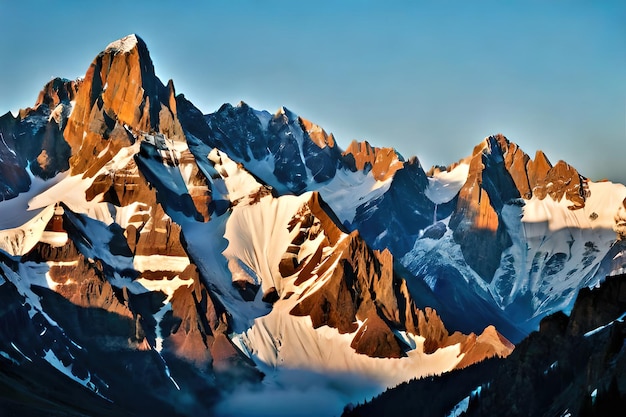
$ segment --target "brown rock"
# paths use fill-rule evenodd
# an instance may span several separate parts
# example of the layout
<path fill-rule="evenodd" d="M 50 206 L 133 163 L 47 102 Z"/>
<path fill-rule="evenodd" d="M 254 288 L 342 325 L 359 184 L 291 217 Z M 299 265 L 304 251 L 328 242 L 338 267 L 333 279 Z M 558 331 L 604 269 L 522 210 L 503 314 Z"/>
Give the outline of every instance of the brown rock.
<path fill-rule="evenodd" d="M 376 314 L 375 310 L 369 310 L 364 322 L 353 339 L 351 347 L 361 354 L 365 354 L 371 357 L 390 358 L 398 358 L 406 356 L 404 350 L 388 325 Z"/>
<path fill-rule="evenodd" d="M 448 332 L 440 318 L 434 309 L 427 307 L 423 311 L 418 309 L 418 323 L 417 334 L 425 338 L 424 345 L 424 353 L 430 354 L 436 351 L 438 348 L 446 346 L 445 342 L 447 341 L 448 336 Z"/>
<path fill-rule="evenodd" d="M 68 103 L 74 100 L 80 87 L 82 80 L 69 80 L 56 77 L 47 83 L 39 94 L 34 107 L 36 108 L 41 105 L 46 105 L 51 111 L 63 102 Z"/>
<path fill-rule="evenodd" d="M 96 57 L 85 75 L 84 80 L 76 96 L 74 109 L 64 132 L 65 138 L 72 148 L 71 169 L 73 173 L 86 172 L 90 176 L 112 158 L 121 148 L 132 144 L 139 132 L 160 132 L 175 140 L 183 140 L 184 136 L 176 115 L 176 107 L 171 108 L 173 100 L 174 89 L 171 82 L 166 89 L 155 74 L 145 42 L 134 35 L 130 35 L 112 44 Z"/>
<path fill-rule="evenodd" d="M 547 193 L 545 186 L 548 173 L 552 167 L 552 165 L 545 154 L 539 150 L 536 153 L 534 160 L 528 160 L 527 170 L 530 184 L 532 188 L 532 193 L 540 199 L 546 198 Z"/>
<path fill-rule="evenodd" d="M 335 140 L 332 134 L 328 135 L 321 127 L 301 117 L 298 118 L 302 130 L 308 134 L 310 138 L 318 147 L 323 148 L 327 146 L 331 148 L 335 146 Z"/>
<path fill-rule="evenodd" d="M 366 141 L 358 142 L 354 139 L 343 153 L 344 158 L 347 156 L 354 159 L 355 167 L 358 170 L 366 170 L 370 169 L 373 175 L 376 180 L 383 181 L 393 176 L 397 170 L 401 169 L 403 165 L 396 152 L 393 148 L 381 148 L 373 147 Z"/>
<path fill-rule="evenodd" d="M 462 343 L 463 366 L 497 354 L 507 355 L 510 344 L 503 339 L 494 336 L 495 329 L 489 329 L 481 336 L 472 335 L 466 336 L 457 332 L 451 336 L 434 309 L 427 307 L 422 310 L 417 308 L 404 279 L 394 274 L 392 255 L 386 250 L 381 252 L 369 249 L 356 231 L 346 236 L 322 209 L 317 195 L 313 194 L 311 199 L 294 218 L 289 229 L 300 228 L 283 259 L 281 272 L 285 277 L 297 274 L 295 285 L 301 285 L 316 277 L 326 276 L 324 285 L 312 291 L 305 290 L 290 313 L 297 316 L 309 315 L 315 328 L 325 325 L 335 328 L 341 333 L 356 332 L 351 345 L 357 352 L 374 357 L 404 357 L 406 347 L 397 338 L 393 329 L 403 330 L 424 337 L 424 352 L 430 354 L 443 347 L 458 343 Z M 320 232 L 328 237 L 314 254 L 297 263 L 300 246 L 317 237 Z M 334 246 L 330 256 L 322 257 L 323 248 Z M 364 323 L 357 330 L 357 321 Z"/>
<path fill-rule="evenodd" d="M 563 197 L 574 203 L 567 208 L 574 209 L 579 209 L 584 207 L 586 199 L 589 195 L 588 180 L 580 175 L 577 170 L 563 161 L 559 161 L 547 174 L 545 180 L 545 186 L 547 194 L 555 201 L 561 201 Z"/>
<path fill-rule="evenodd" d="M 573 203 L 569 208 L 574 209 L 582 208 L 589 193 L 587 182 L 574 168 L 561 161 L 553 168 L 543 152 L 538 151 L 533 161 L 519 147 L 500 134 L 490 137 L 474 148 L 473 154 L 469 161 L 468 179 L 460 191 L 456 209 L 450 221 L 450 226 L 454 231 L 455 240 L 460 243 L 466 263 L 489 283 L 500 263 L 500 256 L 503 250 L 510 245 L 510 239 L 499 217 L 502 206 L 518 198 L 530 199 L 534 195 L 541 199 L 548 195 L 556 201 L 560 201 L 564 197 Z"/>
<path fill-rule="evenodd" d="M 456 369 L 460 369 L 481 361 L 488 358 L 495 357 L 506 357 L 511 354 L 514 349 L 514 345 L 505 338 L 496 330 L 494 326 L 489 326 L 484 329 L 482 334 L 477 336 L 472 333 L 461 342 L 461 353 L 464 355 L 461 361 L 457 364 Z"/>
<path fill-rule="evenodd" d="M 164 344 L 166 348 L 171 350 L 178 356 L 194 363 L 198 366 L 205 368 L 213 366 L 217 371 L 226 371 L 230 369 L 238 362 L 246 362 L 246 358 L 230 341 L 227 336 L 229 329 L 228 316 L 225 309 L 212 295 L 202 282 L 195 266 L 190 265 L 179 275 L 183 280 L 193 279 L 193 284 L 189 286 L 182 286 L 177 289 L 171 300 L 172 315 L 171 326 L 167 331 L 168 336 Z"/>

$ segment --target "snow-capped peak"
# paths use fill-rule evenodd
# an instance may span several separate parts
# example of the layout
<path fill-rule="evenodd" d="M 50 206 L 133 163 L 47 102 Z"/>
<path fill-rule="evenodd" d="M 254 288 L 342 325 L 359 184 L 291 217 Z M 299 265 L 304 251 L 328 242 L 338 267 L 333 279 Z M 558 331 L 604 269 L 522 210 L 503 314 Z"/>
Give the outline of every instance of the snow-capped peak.
<path fill-rule="evenodd" d="M 122 38 L 110 43 L 106 48 L 104 52 L 106 53 L 110 52 L 117 53 L 128 53 L 136 47 L 138 43 L 138 38 L 136 34 L 131 34 Z"/>

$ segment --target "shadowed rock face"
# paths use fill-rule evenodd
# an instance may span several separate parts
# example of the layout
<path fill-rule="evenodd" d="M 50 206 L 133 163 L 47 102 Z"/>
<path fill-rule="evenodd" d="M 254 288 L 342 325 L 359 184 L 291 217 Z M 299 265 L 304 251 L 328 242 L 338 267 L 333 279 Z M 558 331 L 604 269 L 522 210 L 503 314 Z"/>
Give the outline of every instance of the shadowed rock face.
<path fill-rule="evenodd" d="M 11 113 L 9 112 L 0 117 L 0 157 L 2 161 L 0 165 L 0 200 L 4 200 L 13 198 L 21 192 L 27 191 L 30 187 L 31 181 L 25 167 L 23 159 L 19 157 L 16 152 L 17 147 L 16 141 L 19 134 L 20 127 L 19 120 L 13 117 Z"/>
<path fill-rule="evenodd" d="M 624 407 L 626 357 L 623 345 L 626 329 L 622 320 L 616 320 L 626 311 L 626 275 L 608 277 L 597 289 L 584 288 L 579 293 L 570 316 L 559 312 L 542 319 L 539 331 L 530 334 L 503 363 L 491 380 L 488 388 L 481 393 L 469 415 L 482 416 L 492 415 L 505 407 L 509 415 L 558 415 L 567 409 L 573 415 L 613 415 Z"/>
<path fill-rule="evenodd" d="M 401 168 L 395 172 L 388 190 L 381 196 L 365 203 L 357 208 L 355 217 L 350 227 L 359 230 L 363 238 L 374 248 L 379 249 L 388 248 L 396 257 L 400 257 L 410 250 L 422 231 L 433 224 L 433 217 L 439 219 L 449 217 L 453 201 L 440 206 L 435 214 L 435 204 L 428 198 L 424 192 L 428 186 L 428 180 L 418 159 L 413 157 L 408 161 L 403 163 Z"/>
<path fill-rule="evenodd" d="M 63 136 L 63 131 L 66 125 L 71 109 L 70 101 L 74 99 L 81 82 L 55 78 L 46 84 L 40 93 L 36 103 L 34 107 L 21 110 L 16 118 L 9 112 L 0 117 L 0 180 L 0 200 L 13 198 L 20 193 L 28 190 L 31 183 L 27 170 L 28 166 L 32 174 L 44 179 L 49 179 L 69 168 L 68 160 L 70 156 L 70 149 Z"/>
<path fill-rule="evenodd" d="M 245 163 L 255 160 L 269 162 L 273 174 L 283 190 L 292 193 L 301 193 L 306 189 L 308 183 L 322 183 L 333 178 L 337 170 L 342 164 L 341 153 L 332 135 L 328 135 L 322 128 L 296 115 L 284 107 L 279 109 L 273 116 L 266 112 L 256 112 L 245 103 L 241 102 L 236 107 L 226 103 L 215 113 L 205 116 L 209 129 L 200 138 L 209 145 L 223 150 L 234 160 Z"/>
<path fill-rule="evenodd" d="M 179 357 L 184 358 L 202 369 L 216 372 L 225 376 L 232 375 L 237 377 L 224 379 L 228 385 L 236 385 L 241 379 L 259 381 L 262 375 L 255 367 L 254 363 L 242 354 L 229 339 L 230 325 L 227 311 L 211 293 L 202 282 L 195 266 L 190 264 L 179 276 L 184 280 L 194 280 L 191 285 L 179 287 L 174 293 L 171 300 L 171 311 L 167 312 L 161 325 L 165 339 L 164 348 L 173 352 Z"/>

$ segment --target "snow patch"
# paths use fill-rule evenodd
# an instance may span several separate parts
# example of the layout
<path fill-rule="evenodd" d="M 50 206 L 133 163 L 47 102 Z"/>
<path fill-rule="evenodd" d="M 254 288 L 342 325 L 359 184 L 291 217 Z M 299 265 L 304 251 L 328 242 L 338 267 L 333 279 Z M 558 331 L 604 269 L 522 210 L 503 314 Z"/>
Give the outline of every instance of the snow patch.
<path fill-rule="evenodd" d="M 341 221 L 351 223 L 354 219 L 358 207 L 383 195 L 390 187 L 393 178 L 389 178 L 383 181 L 377 181 L 371 172 L 365 173 L 362 171 L 353 172 L 343 169 L 338 169 L 334 177 L 327 183 L 317 189 L 324 200 L 332 207 L 334 212 Z"/>
<path fill-rule="evenodd" d="M 446 413 L 446 417 L 459 417 L 462 413 L 466 412 L 469 406 L 470 397 L 468 396 L 464 398 L 460 401 L 460 402 L 456 404 L 452 410 L 447 414 Z"/>
<path fill-rule="evenodd" d="M 425 191 L 426 196 L 433 202 L 436 204 L 442 204 L 451 200 L 457 195 L 467 179 L 469 172 L 469 164 L 461 163 L 450 171 L 444 171 L 435 173 L 433 176 L 428 178 L 429 184 L 428 188 Z"/>
<path fill-rule="evenodd" d="M 12 342 L 10 343 L 14 350 L 16 351 L 27 360 L 30 362 L 33 362 L 31 358 L 26 355 Z"/>
<path fill-rule="evenodd" d="M 133 268 L 140 272 L 149 271 L 167 271 L 182 272 L 190 263 L 189 258 L 185 256 L 150 255 L 135 255 L 133 259 Z"/>
<path fill-rule="evenodd" d="M 104 52 L 107 53 L 113 52 L 114 53 L 128 53 L 132 51 L 136 47 L 138 42 L 137 38 L 135 34 L 131 34 L 111 43 L 105 48 Z"/>

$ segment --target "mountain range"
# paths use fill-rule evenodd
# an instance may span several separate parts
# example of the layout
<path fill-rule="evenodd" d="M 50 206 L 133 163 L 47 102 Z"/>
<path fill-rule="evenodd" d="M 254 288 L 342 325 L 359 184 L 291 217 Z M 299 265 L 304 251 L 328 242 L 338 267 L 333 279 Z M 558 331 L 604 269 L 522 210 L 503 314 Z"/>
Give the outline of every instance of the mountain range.
<path fill-rule="evenodd" d="M 343 150 L 332 134 L 282 106 L 275 114 L 254 109 L 242 102 L 205 114 L 157 77 L 145 42 L 134 34 L 111 43 L 94 58 L 83 79 L 55 78 L 45 85 L 33 107 L 0 116 L 0 364 L 0 405 L 8 415 L 249 415 L 339 415 L 347 404 L 360 402 L 405 381 L 435 375 L 465 375 L 485 363 L 520 363 L 516 353 L 540 324 L 561 310 L 570 313 L 579 290 L 601 285 L 607 275 L 623 274 L 626 267 L 626 186 L 609 182 L 593 182 L 562 160 L 554 164 L 540 150 L 532 158 L 500 133 L 483 139 L 468 157 L 452 164 L 424 169 L 416 157 L 405 160 L 396 150 L 354 141 Z M 610 312 L 596 328 L 618 318 L 623 311 Z M 544 337 L 559 336 L 541 324 Z"/>

